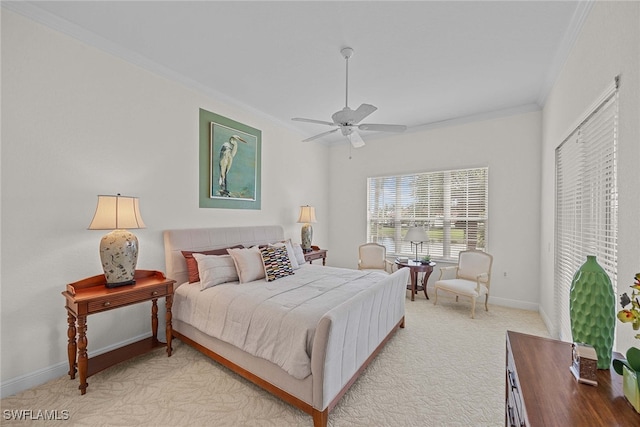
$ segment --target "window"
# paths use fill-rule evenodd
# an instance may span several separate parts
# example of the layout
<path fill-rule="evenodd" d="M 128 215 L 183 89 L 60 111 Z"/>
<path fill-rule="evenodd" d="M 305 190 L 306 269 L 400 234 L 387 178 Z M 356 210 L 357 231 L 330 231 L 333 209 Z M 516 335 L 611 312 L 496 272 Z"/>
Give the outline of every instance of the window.
<path fill-rule="evenodd" d="M 586 255 L 595 255 L 598 262 L 610 277 L 615 293 L 617 286 L 617 222 L 618 202 L 617 179 L 617 131 L 618 111 L 617 88 L 611 87 L 577 128 L 568 136 L 556 150 L 556 192 L 554 286 L 556 324 L 559 338 L 566 341 L 572 341 L 569 307 L 569 296 L 573 275 L 586 260 Z"/>
<path fill-rule="evenodd" d="M 418 247 L 418 256 L 428 255 L 443 260 L 457 260 L 459 251 L 470 249 L 485 250 L 488 221 L 488 168 L 468 169 L 433 172 L 396 176 L 368 178 L 367 198 L 367 241 L 385 245 L 388 253 L 397 256 L 402 255 L 415 256 L 415 247 L 403 239 L 409 227 L 416 225 L 424 227 L 430 239 Z"/>

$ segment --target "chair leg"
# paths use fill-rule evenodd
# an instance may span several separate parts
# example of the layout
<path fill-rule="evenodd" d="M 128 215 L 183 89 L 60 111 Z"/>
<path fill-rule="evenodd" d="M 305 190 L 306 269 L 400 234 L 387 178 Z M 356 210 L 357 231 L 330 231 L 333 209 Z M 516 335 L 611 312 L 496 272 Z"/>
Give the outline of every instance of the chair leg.
<path fill-rule="evenodd" d="M 476 300 L 475 298 L 472 298 L 472 305 L 471 318 L 474 319 L 475 312 L 475 308 Z"/>
<path fill-rule="evenodd" d="M 489 294 L 485 295 L 485 311 L 488 311 L 488 295 Z"/>
<path fill-rule="evenodd" d="M 459 296 L 457 294 L 456 296 L 456 302 L 458 302 L 458 300 Z"/>

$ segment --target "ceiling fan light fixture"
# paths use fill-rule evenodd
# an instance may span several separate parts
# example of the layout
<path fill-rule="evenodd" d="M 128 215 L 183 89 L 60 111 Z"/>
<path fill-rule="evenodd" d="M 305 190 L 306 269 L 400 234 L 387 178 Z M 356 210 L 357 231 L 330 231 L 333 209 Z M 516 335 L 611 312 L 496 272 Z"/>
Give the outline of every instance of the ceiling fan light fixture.
<path fill-rule="evenodd" d="M 348 136 L 348 138 L 351 144 L 354 148 L 359 148 L 365 145 L 365 144 L 359 133 L 355 131 L 351 130 L 351 131 Z"/>

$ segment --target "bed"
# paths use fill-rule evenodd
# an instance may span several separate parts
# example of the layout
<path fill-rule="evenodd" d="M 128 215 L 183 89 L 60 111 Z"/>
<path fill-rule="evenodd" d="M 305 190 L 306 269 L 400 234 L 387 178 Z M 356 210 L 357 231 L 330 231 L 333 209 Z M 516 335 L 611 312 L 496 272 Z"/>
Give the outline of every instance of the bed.
<path fill-rule="evenodd" d="M 294 272 L 268 282 L 265 278 L 253 281 L 224 283 L 202 290 L 199 282 L 189 284 L 190 277 L 183 251 L 199 252 L 236 247 L 253 248 L 285 242 L 282 226 L 240 227 L 166 230 L 164 236 L 167 277 L 177 280 L 173 303 L 173 336 L 190 345 L 224 366 L 312 416 L 315 427 L 327 425 L 329 413 L 374 357 L 397 330 L 404 327 L 406 288 L 408 269 L 401 269 L 390 275 L 300 263 Z M 249 327 L 240 323 L 247 319 Z M 253 325 L 261 325 L 258 332 Z"/>

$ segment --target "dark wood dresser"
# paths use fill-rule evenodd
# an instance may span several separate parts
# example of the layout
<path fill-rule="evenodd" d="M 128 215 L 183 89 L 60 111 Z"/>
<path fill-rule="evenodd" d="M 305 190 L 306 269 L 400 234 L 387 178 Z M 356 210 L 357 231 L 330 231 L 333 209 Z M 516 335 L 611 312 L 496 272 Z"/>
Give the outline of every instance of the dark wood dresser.
<path fill-rule="evenodd" d="M 572 347 L 571 343 L 509 331 L 506 338 L 506 407 L 505 426 L 565 426 L 569 427 L 590 426 L 623 427 L 640 426 L 640 416 L 626 400 L 622 390 L 622 377 L 611 370 L 597 370 L 597 386 L 578 383 L 569 369 L 572 361 Z"/>

